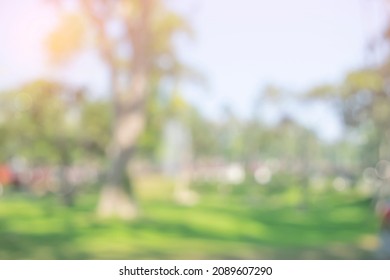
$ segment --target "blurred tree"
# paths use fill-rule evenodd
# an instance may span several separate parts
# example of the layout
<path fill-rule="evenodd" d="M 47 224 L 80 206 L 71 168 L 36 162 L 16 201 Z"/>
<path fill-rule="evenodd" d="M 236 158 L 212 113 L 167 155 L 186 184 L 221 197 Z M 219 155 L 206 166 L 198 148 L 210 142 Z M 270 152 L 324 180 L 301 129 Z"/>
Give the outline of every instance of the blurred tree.
<path fill-rule="evenodd" d="M 177 76 L 188 73 L 187 69 L 181 64 L 175 54 L 173 40 L 177 33 L 183 32 L 190 33 L 190 29 L 183 18 L 165 8 L 162 2 L 157 0 L 138 0 L 132 1 L 118 0 L 78 0 L 81 15 L 74 18 L 81 20 L 73 21 L 66 17 L 48 39 L 48 45 L 55 61 L 67 59 L 73 54 L 92 41 L 110 73 L 110 87 L 113 113 L 111 142 L 108 150 L 109 166 L 106 185 L 103 189 L 98 209 L 100 216 L 117 216 L 127 219 L 135 217 L 137 213 L 137 208 L 131 194 L 131 188 L 128 177 L 127 166 L 146 124 L 145 106 L 150 90 L 150 85 L 161 80 L 160 76 Z M 58 0 L 51 0 L 60 6 L 66 1 Z"/>
<path fill-rule="evenodd" d="M 194 108 L 190 112 L 189 121 L 189 125 L 192 131 L 194 155 L 195 159 L 198 159 L 210 157 L 215 157 L 222 154 L 221 147 L 221 138 L 220 140 L 221 132 L 221 125 L 205 118 Z"/>
<path fill-rule="evenodd" d="M 324 86 L 313 89 L 307 96 L 310 99 L 317 99 L 329 102 L 337 109 L 345 126 L 349 128 L 351 136 L 349 140 L 351 144 L 360 142 L 362 167 L 373 166 L 381 159 L 389 159 L 388 157 L 390 138 L 390 106 L 388 106 L 390 100 L 390 96 L 386 77 L 381 69 L 363 69 L 361 70 L 349 73 L 340 85 L 332 86 Z"/>
<path fill-rule="evenodd" d="M 314 98 L 329 101 L 336 107 L 345 125 L 350 131 L 348 139 L 351 144 L 359 147 L 361 152 L 360 157 L 361 167 L 373 166 L 381 159 L 390 159 L 390 106 L 388 105 L 390 100 L 390 58 L 387 50 L 381 58 L 381 60 L 373 66 L 357 70 L 352 72 L 347 75 L 342 83 L 338 85 L 327 85 L 316 88 L 306 95 L 310 98 Z M 390 41 L 390 25 L 388 22 L 383 33 L 368 42 L 368 50 L 371 52 L 377 49 L 388 49 L 388 45 Z"/>
<path fill-rule="evenodd" d="M 59 84 L 42 80 L 39 80 L 25 85 L 19 89 L 8 92 L 1 95 L 2 112 L 6 121 L 2 124 L 1 129 L 5 130 L 8 139 L 2 147 L 5 152 L 8 159 L 15 156 L 25 158 L 33 163 L 59 165 L 60 184 L 61 190 L 65 204 L 69 205 L 73 205 L 73 189 L 68 182 L 65 173 L 65 168 L 79 158 L 81 154 L 85 153 L 82 143 L 82 137 L 87 138 L 79 132 L 82 110 L 85 103 L 83 92 L 77 89 L 69 88 Z"/>
<path fill-rule="evenodd" d="M 82 157 L 87 160 L 91 160 L 103 162 L 105 158 L 107 146 L 110 140 L 110 135 L 106 132 L 109 131 L 111 122 L 110 105 L 106 100 L 87 100 L 83 104 L 81 113 L 79 137 L 81 139 L 80 143 L 85 153 Z"/>

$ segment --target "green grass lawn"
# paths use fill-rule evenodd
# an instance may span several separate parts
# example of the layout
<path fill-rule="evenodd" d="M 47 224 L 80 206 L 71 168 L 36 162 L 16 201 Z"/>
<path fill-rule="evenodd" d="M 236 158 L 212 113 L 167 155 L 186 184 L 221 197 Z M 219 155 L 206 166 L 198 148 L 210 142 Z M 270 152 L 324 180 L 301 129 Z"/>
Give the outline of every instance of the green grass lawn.
<path fill-rule="evenodd" d="M 26 195 L 9 193 L 0 198 L 0 259 L 371 259 L 377 244 L 378 223 L 369 200 L 352 191 L 340 193 L 334 191 L 310 192 L 306 207 L 299 207 L 301 196 L 300 188 L 267 189 L 249 184 L 238 186 L 229 191 L 221 191 L 213 185 L 199 185 L 195 187 L 201 195 L 199 203 L 192 207 L 180 206 L 171 201 L 169 187 L 162 191 L 157 181 L 139 188 L 138 192 L 141 214 L 137 220 L 129 222 L 114 220 L 98 220 L 94 211 L 97 199 L 93 191 L 79 195 L 75 208 L 67 208 L 60 205 L 55 197 L 33 198 Z"/>

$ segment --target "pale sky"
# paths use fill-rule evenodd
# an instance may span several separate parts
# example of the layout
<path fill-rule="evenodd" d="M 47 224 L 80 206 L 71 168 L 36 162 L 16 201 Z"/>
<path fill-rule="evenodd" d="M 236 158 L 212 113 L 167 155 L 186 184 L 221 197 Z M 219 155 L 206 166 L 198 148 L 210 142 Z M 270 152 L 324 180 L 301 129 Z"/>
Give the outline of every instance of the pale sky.
<path fill-rule="evenodd" d="M 349 71 L 363 66 L 365 62 L 367 41 L 374 35 L 379 34 L 383 25 L 384 11 L 380 0 L 209 0 L 166 0 L 170 5 L 184 14 L 193 25 L 196 36 L 195 41 L 183 40 L 179 41 L 180 56 L 201 71 L 210 83 L 207 89 L 184 85 L 183 90 L 186 97 L 201 108 L 206 115 L 214 118 L 218 117 L 222 105 L 229 105 L 239 116 L 248 116 L 253 110 L 253 101 L 263 86 L 270 83 L 298 93 L 319 84 L 337 82 Z M 42 45 L 43 39 L 56 21 L 55 12 L 38 0 L 2 0 L 0 11 L 0 89 L 16 86 L 23 82 L 44 76 L 60 77 L 69 82 L 86 85 L 98 94 L 104 94 L 107 88 L 105 69 L 92 52 L 85 53 L 72 63 L 60 70 L 47 65 Z M 337 139 L 342 129 L 330 109 L 320 104 L 303 108 L 289 102 L 286 110 L 302 123 L 317 130 L 325 140 Z M 261 111 L 264 118 L 271 122 L 278 116 L 279 108 L 268 106 Z"/>

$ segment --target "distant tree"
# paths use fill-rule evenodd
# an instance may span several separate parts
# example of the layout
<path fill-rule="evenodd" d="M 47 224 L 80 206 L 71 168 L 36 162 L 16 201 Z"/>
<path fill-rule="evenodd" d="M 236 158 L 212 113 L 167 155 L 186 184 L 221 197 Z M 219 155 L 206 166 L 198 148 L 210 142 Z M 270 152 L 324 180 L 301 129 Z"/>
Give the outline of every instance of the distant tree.
<path fill-rule="evenodd" d="M 27 159 L 32 163 L 48 164 L 59 166 L 61 191 L 63 194 L 64 202 L 68 205 L 73 204 L 73 193 L 65 175 L 65 168 L 77 160 L 83 154 L 87 154 L 83 148 L 83 142 L 92 140 L 81 133 L 81 119 L 85 103 L 83 92 L 77 89 L 66 87 L 57 83 L 41 80 L 33 82 L 27 84 L 18 89 L 1 94 L 2 113 L 5 119 L 2 129 L 6 131 L 8 140 L 3 147 L 7 150 L 7 157 L 23 157 Z"/>
<path fill-rule="evenodd" d="M 330 102 L 336 109 L 344 123 L 345 127 L 351 132 L 350 141 L 352 145 L 360 141 L 361 157 L 363 166 L 370 166 L 375 165 L 378 160 L 388 158 L 388 152 L 390 152 L 390 108 L 389 104 L 390 98 L 388 84 L 385 76 L 380 69 L 363 69 L 348 74 L 342 83 L 334 86 L 324 86 L 316 88 L 306 95 L 310 99 L 315 99 Z"/>

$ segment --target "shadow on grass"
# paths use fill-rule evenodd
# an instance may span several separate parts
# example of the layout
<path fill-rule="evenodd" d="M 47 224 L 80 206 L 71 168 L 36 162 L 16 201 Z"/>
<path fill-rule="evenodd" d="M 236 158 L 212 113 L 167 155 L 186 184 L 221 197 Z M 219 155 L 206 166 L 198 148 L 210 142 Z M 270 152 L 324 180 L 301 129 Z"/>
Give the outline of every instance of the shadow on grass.
<path fill-rule="evenodd" d="M 89 208 L 85 204 L 72 209 L 65 209 L 50 201 L 36 201 L 34 206 L 39 208 L 35 214 L 30 211 L 20 212 L 16 207 L 31 207 L 31 201 L 23 200 L 14 204 L 13 202 L 5 206 L 12 208 L 8 215 L 0 216 L 0 259 L 371 259 L 371 251 L 361 249 L 350 242 L 341 242 L 355 239 L 365 232 L 364 225 L 365 218 L 349 223 L 344 221 L 332 222 L 325 210 L 318 208 L 303 213 L 289 208 L 275 210 L 229 207 L 222 205 L 213 207 L 202 205 L 189 209 L 166 203 L 145 203 L 145 216 L 131 223 L 126 223 L 113 220 L 103 222 L 95 219 Z M 365 204 L 356 203 L 344 207 L 357 207 L 357 217 L 366 211 Z M 219 228 L 220 221 L 225 221 Z"/>

